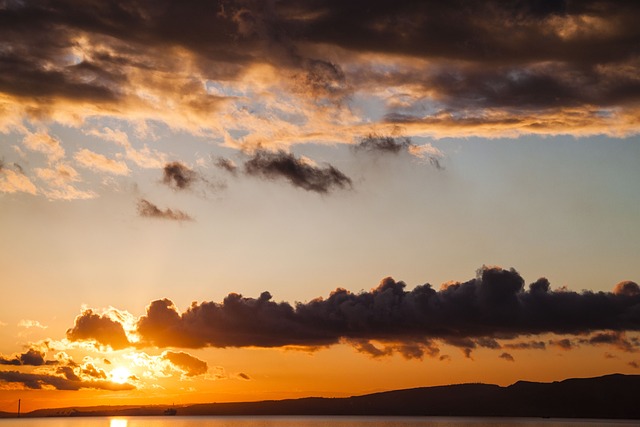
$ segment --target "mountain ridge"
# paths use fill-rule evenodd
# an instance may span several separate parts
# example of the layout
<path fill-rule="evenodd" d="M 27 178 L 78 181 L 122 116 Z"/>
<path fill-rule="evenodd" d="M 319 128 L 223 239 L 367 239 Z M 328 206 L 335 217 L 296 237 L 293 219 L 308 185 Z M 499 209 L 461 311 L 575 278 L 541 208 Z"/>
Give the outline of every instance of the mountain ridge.
<path fill-rule="evenodd" d="M 166 409 L 175 408 L 178 415 L 384 415 L 393 416 L 468 416 L 581 418 L 640 419 L 640 407 L 638 400 L 640 393 L 640 375 L 611 374 L 589 378 L 572 378 L 547 383 L 526 381 L 518 381 L 508 386 L 478 383 L 468 383 L 393 390 L 341 398 L 307 397 L 303 398 L 249 402 L 205 403 L 177 406 L 158 405 L 104 406 L 42 409 L 23 414 L 23 417 L 163 415 Z M 11 416 L 16 414 L 5 413 L 0 416 Z"/>

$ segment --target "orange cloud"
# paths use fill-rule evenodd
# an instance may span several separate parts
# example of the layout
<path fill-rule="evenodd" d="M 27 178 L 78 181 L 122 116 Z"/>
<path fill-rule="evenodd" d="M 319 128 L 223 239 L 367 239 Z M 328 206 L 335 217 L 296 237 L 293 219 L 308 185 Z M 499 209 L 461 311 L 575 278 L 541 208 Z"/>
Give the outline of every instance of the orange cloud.
<path fill-rule="evenodd" d="M 87 168 L 118 175 L 128 175 L 130 171 L 126 164 L 124 162 L 108 158 L 100 154 L 91 151 L 87 149 L 81 149 L 74 155 L 74 159 L 82 166 Z"/>
<path fill-rule="evenodd" d="M 120 322 L 113 320 L 107 315 L 100 315 L 96 314 L 90 309 L 82 311 L 82 314 L 76 317 L 74 327 L 67 330 L 66 335 L 70 341 L 81 341 L 90 340 L 105 346 L 109 346 L 115 350 L 126 348 L 131 345 L 128 339 L 122 324 Z"/>
<path fill-rule="evenodd" d="M 166 351 L 162 353 L 162 359 L 169 361 L 172 365 L 183 372 L 187 376 L 191 377 L 206 374 L 208 369 L 207 363 L 185 352 L 180 352 Z"/>

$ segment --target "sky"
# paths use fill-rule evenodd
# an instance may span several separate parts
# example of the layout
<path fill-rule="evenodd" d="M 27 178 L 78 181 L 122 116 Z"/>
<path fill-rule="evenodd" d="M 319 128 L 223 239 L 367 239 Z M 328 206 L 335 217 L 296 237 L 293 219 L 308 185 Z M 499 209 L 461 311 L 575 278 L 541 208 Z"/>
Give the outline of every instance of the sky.
<path fill-rule="evenodd" d="M 179 404 L 321 396 L 347 396 L 392 389 L 470 382 L 507 385 L 519 380 L 546 381 L 619 373 L 640 374 L 640 141 L 640 3 L 608 0 L 564 1 L 282 1 L 1 0 L 0 15 L 0 411 L 24 410 L 98 404 Z"/>

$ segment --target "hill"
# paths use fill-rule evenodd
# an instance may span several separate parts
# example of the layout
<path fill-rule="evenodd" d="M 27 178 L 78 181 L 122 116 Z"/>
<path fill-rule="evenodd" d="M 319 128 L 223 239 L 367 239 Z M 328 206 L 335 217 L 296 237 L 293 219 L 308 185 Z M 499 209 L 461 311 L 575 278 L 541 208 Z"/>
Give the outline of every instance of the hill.
<path fill-rule="evenodd" d="M 637 400 L 640 395 L 640 375 L 613 374 L 594 378 L 571 379 L 549 383 L 541 383 L 520 381 L 507 387 L 484 384 L 465 384 L 418 388 L 392 391 L 345 398 L 308 398 L 252 402 L 199 404 L 179 407 L 175 407 L 179 415 L 376 415 L 475 416 L 634 419 L 640 419 L 640 407 Z M 27 417 L 58 416 L 109 416 L 162 415 L 168 406 L 137 406 L 115 407 L 104 406 L 89 408 L 67 408 L 38 410 L 23 415 Z"/>

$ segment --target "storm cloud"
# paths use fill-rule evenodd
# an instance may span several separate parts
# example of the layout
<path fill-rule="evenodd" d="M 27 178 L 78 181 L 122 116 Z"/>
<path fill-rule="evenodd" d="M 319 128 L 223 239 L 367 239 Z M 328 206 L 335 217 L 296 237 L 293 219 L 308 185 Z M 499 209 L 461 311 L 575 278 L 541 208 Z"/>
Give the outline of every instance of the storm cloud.
<path fill-rule="evenodd" d="M 587 344 L 638 345 L 637 341 L 623 340 L 623 331 L 640 331 L 640 295 L 585 291 L 580 293 L 564 290 L 553 291 L 548 287 L 546 279 L 540 279 L 525 289 L 523 279 L 516 271 L 493 267 L 482 267 L 474 279 L 461 283 L 450 283 L 438 291 L 427 283 L 407 292 L 405 283 L 386 278 L 372 291 L 355 294 L 338 288 L 325 299 L 319 298 L 303 303 L 274 302 L 270 293 L 264 292 L 257 299 L 231 293 L 220 303 L 210 302 L 194 303 L 181 314 L 169 299 L 154 300 L 136 325 L 143 344 L 164 347 L 170 346 L 187 348 L 216 347 L 270 347 L 291 346 L 322 347 L 344 342 L 352 344 L 358 351 L 377 357 L 397 352 L 407 357 L 437 354 L 436 340 L 462 349 L 467 355 L 478 346 L 496 349 L 503 347 L 515 349 L 546 349 L 543 341 L 520 341 L 521 337 L 544 334 L 570 335 L 595 333 Z M 508 342 L 501 346 L 499 340 Z M 374 342 L 383 344 L 375 347 Z"/>
<path fill-rule="evenodd" d="M 332 166 L 321 167 L 311 164 L 307 161 L 281 150 L 275 152 L 258 149 L 244 165 L 245 174 L 270 179 L 284 179 L 288 181 L 294 186 L 309 191 L 325 194 L 332 190 L 349 188 L 353 185 L 350 178 Z"/>

